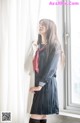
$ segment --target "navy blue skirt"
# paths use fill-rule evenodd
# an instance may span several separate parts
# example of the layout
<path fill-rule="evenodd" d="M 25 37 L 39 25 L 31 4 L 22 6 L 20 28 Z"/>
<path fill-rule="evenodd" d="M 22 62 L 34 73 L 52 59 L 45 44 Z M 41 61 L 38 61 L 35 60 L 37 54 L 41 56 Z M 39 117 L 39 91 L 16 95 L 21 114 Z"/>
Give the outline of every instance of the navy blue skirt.
<path fill-rule="evenodd" d="M 59 114 L 59 107 L 58 100 L 57 85 L 56 79 L 57 78 L 54 77 L 50 78 L 50 79 L 46 85 L 39 91 L 35 92 L 32 105 L 31 110 L 31 112 L 29 113 L 34 114 L 47 114 L 45 115 L 52 114 Z"/>

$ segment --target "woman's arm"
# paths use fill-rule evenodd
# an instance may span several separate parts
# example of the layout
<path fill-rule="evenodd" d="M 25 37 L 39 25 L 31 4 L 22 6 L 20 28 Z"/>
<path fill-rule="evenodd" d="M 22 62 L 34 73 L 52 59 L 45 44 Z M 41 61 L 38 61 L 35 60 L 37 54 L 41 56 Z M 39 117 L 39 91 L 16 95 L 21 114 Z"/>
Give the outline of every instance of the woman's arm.
<path fill-rule="evenodd" d="M 33 91 L 40 91 L 42 88 L 42 86 L 38 86 L 36 87 L 31 87 L 29 91 L 33 93 L 35 92 Z"/>
<path fill-rule="evenodd" d="M 41 79 L 39 83 L 40 84 L 38 85 L 43 87 L 47 82 L 48 84 L 48 80 L 56 73 L 57 67 L 58 62 L 60 54 L 60 50 L 56 50 L 55 52 L 51 53 L 51 56 L 50 54 L 49 59 L 43 74 Z"/>
<path fill-rule="evenodd" d="M 31 92 L 35 93 L 35 91 L 40 91 L 45 84 L 49 82 L 47 81 L 54 75 L 56 71 L 59 58 L 59 54 L 60 56 L 59 52 L 55 52 L 53 56 L 53 52 L 52 55 L 50 57 L 50 59 L 49 59 L 47 64 L 43 75 L 40 81 L 38 86 L 36 87 L 31 87 L 30 90 Z"/>

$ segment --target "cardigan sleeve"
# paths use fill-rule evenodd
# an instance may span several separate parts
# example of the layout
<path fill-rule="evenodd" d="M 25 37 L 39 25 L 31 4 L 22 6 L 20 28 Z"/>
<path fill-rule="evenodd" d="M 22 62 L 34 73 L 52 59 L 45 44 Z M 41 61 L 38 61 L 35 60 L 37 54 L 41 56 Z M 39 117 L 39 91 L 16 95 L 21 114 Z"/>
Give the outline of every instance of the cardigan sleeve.
<path fill-rule="evenodd" d="M 48 80 L 53 76 L 54 76 L 55 72 L 56 74 L 57 66 L 60 54 L 60 50 L 56 50 L 54 51 L 56 52 L 52 53 L 51 54 L 49 57 L 49 59 L 46 65 L 46 67 L 41 79 L 39 83 L 40 84 L 38 85 L 43 87 L 47 82 L 48 84 Z"/>

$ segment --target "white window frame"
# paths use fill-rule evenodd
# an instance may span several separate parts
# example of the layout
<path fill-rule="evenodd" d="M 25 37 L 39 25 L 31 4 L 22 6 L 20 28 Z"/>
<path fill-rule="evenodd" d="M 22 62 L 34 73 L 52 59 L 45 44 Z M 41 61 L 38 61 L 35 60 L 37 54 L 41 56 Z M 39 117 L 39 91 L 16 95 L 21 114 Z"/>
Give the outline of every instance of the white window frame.
<path fill-rule="evenodd" d="M 64 48 L 66 61 L 65 65 L 64 76 L 64 104 L 63 109 L 66 111 L 78 114 L 80 114 L 80 105 L 76 104 L 73 104 L 71 101 L 71 27 L 70 29 L 71 26 L 70 21 L 71 23 L 70 14 L 70 6 L 67 5 L 66 7 L 64 4 L 63 9 L 63 33 L 64 37 L 63 35 L 64 44 Z M 65 2 L 69 2 L 69 0 L 66 0 L 67 1 Z M 64 0 L 62 0 L 64 1 L 66 1 Z"/>

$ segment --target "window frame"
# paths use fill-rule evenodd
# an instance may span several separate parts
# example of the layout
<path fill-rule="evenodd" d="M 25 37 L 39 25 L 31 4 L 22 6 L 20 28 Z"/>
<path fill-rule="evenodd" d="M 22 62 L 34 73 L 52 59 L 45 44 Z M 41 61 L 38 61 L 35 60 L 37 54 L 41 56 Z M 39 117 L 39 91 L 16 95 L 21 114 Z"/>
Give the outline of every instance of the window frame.
<path fill-rule="evenodd" d="M 65 111 L 66 109 L 66 111 L 78 114 L 80 114 L 80 105 L 72 103 L 71 100 L 71 96 L 72 98 L 71 93 L 71 20 L 70 16 L 71 18 L 70 11 L 71 13 L 70 8 L 70 6 L 64 5 L 63 8 L 63 35 L 64 45 L 65 59 L 66 63 L 65 61 L 64 76 L 64 86 L 63 84 L 64 88 L 64 106 L 63 107 Z M 71 0 L 66 0 L 66 2 L 68 2 Z M 65 0 L 62 1 L 64 2 Z"/>

